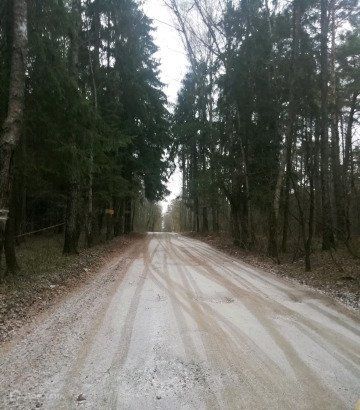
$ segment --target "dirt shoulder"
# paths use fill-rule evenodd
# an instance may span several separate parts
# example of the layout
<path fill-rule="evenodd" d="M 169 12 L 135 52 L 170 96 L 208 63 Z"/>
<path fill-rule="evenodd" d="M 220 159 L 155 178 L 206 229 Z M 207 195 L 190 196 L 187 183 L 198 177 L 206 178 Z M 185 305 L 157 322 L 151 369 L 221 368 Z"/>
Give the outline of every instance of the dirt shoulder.
<path fill-rule="evenodd" d="M 144 235 L 135 234 L 116 238 L 110 241 L 93 247 L 89 249 L 81 249 L 78 255 L 63 256 L 61 252 L 62 235 L 43 236 L 30 239 L 19 246 L 17 250 L 19 263 L 21 270 L 15 275 L 6 278 L 4 282 L 0 283 L 0 343 L 11 339 L 23 325 L 31 322 L 38 314 L 47 310 L 54 306 L 64 297 L 91 279 L 106 262 L 116 255 L 120 254 L 133 244 L 142 240 Z"/>
<path fill-rule="evenodd" d="M 304 267 L 304 261 L 302 257 L 298 257 L 294 260 L 293 255 L 285 255 L 280 265 L 265 255 L 243 250 L 233 244 L 231 239 L 223 235 L 186 233 L 185 236 L 200 240 L 235 258 L 237 258 L 245 262 L 271 272 L 280 276 L 289 278 L 303 284 L 307 285 L 331 296 L 352 309 L 360 310 L 360 260 L 352 258 L 346 250 L 339 250 L 335 253 L 323 252 L 318 251 L 312 255 L 312 272 L 305 272 Z"/>

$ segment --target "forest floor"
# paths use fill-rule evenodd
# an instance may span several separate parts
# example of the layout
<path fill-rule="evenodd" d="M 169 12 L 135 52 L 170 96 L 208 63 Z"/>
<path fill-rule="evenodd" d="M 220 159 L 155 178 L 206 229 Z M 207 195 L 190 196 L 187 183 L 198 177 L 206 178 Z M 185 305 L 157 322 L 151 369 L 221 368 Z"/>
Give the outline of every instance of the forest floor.
<path fill-rule="evenodd" d="M 142 235 L 134 235 L 115 238 L 111 241 L 100 244 L 88 249 L 84 248 L 80 249 L 78 255 L 63 256 L 62 252 L 63 234 L 56 235 L 42 235 L 29 238 L 17 247 L 17 259 L 21 269 L 16 274 L 6 277 L 4 281 L 0 283 L 0 343 L 11 338 L 19 328 L 30 321 L 39 313 L 53 306 L 63 297 L 91 278 L 100 266 L 115 253 L 119 254 L 134 242 L 139 241 Z M 4 266 L 0 266 L 0 273 L 4 272 Z"/>
<path fill-rule="evenodd" d="M 268 257 L 263 253 L 258 253 L 244 250 L 233 244 L 232 240 L 228 235 L 222 234 L 217 234 L 187 233 L 186 236 L 198 239 L 230 255 L 250 264 L 261 268 L 281 276 L 289 278 L 303 284 L 307 285 L 333 297 L 347 306 L 357 310 L 360 310 L 360 260 L 352 257 L 346 249 L 339 249 L 332 253 L 319 250 L 313 253 L 311 257 L 312 269 L 310 272 L 305 272 L 304 265 L 304 258 L 293 253 L 282 255 L 280 264 Z"/>

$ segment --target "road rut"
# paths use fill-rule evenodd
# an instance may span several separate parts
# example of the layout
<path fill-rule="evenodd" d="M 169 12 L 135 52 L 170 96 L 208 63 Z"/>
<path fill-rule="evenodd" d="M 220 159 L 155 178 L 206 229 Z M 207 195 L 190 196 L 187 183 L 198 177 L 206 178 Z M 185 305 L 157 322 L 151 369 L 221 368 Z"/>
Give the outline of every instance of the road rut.
<path fill-rule="evenodd" d="M 360 396 L 360 334 L 359 317 L 328 298 L 316 292 L 235 260 L 199 241 L 174 234 L 149 234 L 139 246 L 133 246 L 102 268 L 96 276 L 50 311 L 45 313 L 20 336 L 0 348 L 0 408 L 24 408 L 69 409 L 81 407 L 93 409 L 188 409 L 219 408 L 242 409 L 258 408 L 279 409 L 352 409 Z"/>

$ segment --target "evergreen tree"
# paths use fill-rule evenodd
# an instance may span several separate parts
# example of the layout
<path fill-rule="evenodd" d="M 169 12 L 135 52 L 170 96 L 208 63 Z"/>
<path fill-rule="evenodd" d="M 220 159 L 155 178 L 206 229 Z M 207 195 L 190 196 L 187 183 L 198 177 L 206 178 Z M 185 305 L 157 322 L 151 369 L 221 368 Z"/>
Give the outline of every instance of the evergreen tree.
<path fill-rule="evenodd" d="M 11 64 L 11 49 L 21 53 L 22 59 L 15 84 L 22 89 L 15 94 L 21 99 L 24 95 L 23 110 L 14 110 L 24 118 L 22 130 L 18 127 L 19 121 L 14 119 L 18 130 L 12 149 L 19 145 L 13 155 L 11 176 L 14 180 L 11 191 L 2 198 L 4 210 L 12 197 L 10 214 L 14 216 L 14 227 L 7 237 L 5 247 L 14 254 L 14 235 L 65 222 L 64 253 L 77 253 L 79 241 L 83 234 L 87 246 L 91 246 L 104 231 L 107 238 L 131 231 L 133 227 L 136 204 L 146 199 L 153 204 L 165 195 L 169 160 L 164 153 L 171 142 L 167 104 L 158 75 L 158 63 L 153 56 L 157 49 L 152 40 L 151 21 L 143 14 L 140 3 L 132 0 L 80 0 L 23 2 L 17 0 L 1 2 L 0 49 L 0 78 L 4 85 L 0 92 L 0 118 L 7 128 L 6 117 L 9 91 L 12 87 Z M 28 13 L 28 46 L 25 41 L 21 45 L 22 50 L 11 46 L 18 39 L 10 33 L 19 24 L 11 8 L 22 6 Z M 8 169 L 9 161 L 4 152 L 1 156 L 2 167 Z M 21 145 L 17 144 L 21 132 Z M 3 132 L 3 142 L 8 137 Z M 9 187 L 4 178 L 3 186 Z"/>
<path fill-rule="evenodd" d="M 353 228 L 357 180 L 357 176 L 352 158 L 353 144 L 352 137 L 358 109 L 358 12 L 355 1 L 293 1 L 288 4 L 263 0 L 227 2 L 222 7 L 214 2 L 196 0 L 190 10 L 179 0 L 172 0 L 169 5 L 173 11 L 186 46 L 191 67 L 180 92 L 174 118 L 174 135 L 178 143 L 178 154 L 182 166 L 184 182 L 181 211 L 185 206 L 197 222 L 199 213 L 195 195 L 200 179 L 201 163 L 210 164 L 211 183 L 202 184 L 201 198 L 211 198 L 215 191 L 225 200 L 222 205 L 229 213 L 221 219 L 222 230 L 231 231 L 235 243 L 245 248 L 254 247 L 267 251 L 268 255 L 278 261 L 289 248 L 300 247 L 305 256 L 305 269 L 310 270 L 314 236 L 322 239 L 322 250 L 334 249 L 336 240 L 345 242 L 352 255 L 356 253 L 350 243 Z M 201 116 L 201 101 L 212 101 L 211 115 Z M 193 225 L 196 230 L 207 229 L 206 219 Z M 209 98 L 201 85 L 205 79 L 211 92 Z M 213 204 L 212 216 L 220 207 L 220 202 Z M 192 24 L 195 20 L 201 27 L 195 31 Z M 216 58 L 204 60 L 203 55 L 210 54 Z M 201 64 L 206 64 L 202 71 L 208 75 L 201 74 Z"/>

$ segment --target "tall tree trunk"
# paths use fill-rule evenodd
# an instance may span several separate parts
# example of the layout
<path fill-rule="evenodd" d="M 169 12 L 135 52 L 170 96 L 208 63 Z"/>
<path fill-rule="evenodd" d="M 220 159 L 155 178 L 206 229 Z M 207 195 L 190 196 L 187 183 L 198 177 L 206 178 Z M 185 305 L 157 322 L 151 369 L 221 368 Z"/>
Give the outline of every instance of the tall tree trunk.
<path fill-rule="evenodd" d="M 97 82 L 100 64 L 100 28 L 101 24 L 100 19 L 99 0 L 94 0 L 94 6 L 93 25 L 92 29 L 94 49 L 92 59 L 90 47 L 89 45 L 89 62 L 91 75 L 94 112 L 96 117 L 98 113 L 98 101 Z M 93 244 L 93 224 L 94 220 L 93 209 L 93 186 L 94 150 L 93 134 L 90 138 L 89 173 L 88 177 L 87 202 L 87 211 L 85 227 L 86 246 L 89 247 Z"/>
<path fill-rule="evenodd" d="M 203 218 L 202 225 L 202 231 L 206 233 L 209 231 L 208 214 L 208 210 L 207 206 L 203 206 L 202 209 L 202 214 Z"/>
<path fill-rule="evenodd" d="M 314 182 L 315 176 L 315 170 L 318 166 L 318 156 L 319 146 L 318 135 L 315 140 L 314 157 L 309 177 L 309 187 L 310 191 L 309 204 L 308 234 L 305 244 L 305 270 L 310 272 L 311 268 L 311 261 L 310 259 L 312 247 L 312 241 L 314 230 L 315 206 L 315 180 Z"/>
<path fill-rule="evenodd" d="M 2 135 L 0 142 L 0 247 L 1 253 L 5 238 L 5 230 L 9 214 L 9 205 L 12 188 L 13 172 L 13 158 L 14 152 L 20 141 L 24 109 L 25 85 L 25 76 L 28 38 L 27 33 L 27 26 L 28 22 L 27 15 L 27 0 L 13 0 L 13 26 L 12 47 L 9 88 L 8 107 L 7 115 L 3 125 Z"/>
<path fill-rule="evenodd" d="M 125 234 L 129 234 L 132 230 L 132 200 L 130 197 L 126 197 L 125 200 L 124 219 L 124 232 Z"/>
<path fill-rule="evenodd" d="M 344 188 L 341 172 L 339 138 L 339 130 L 338 125 L 339 121 L 338 110 L 337 85 L 337 81 L 335 64 L 336 54 L 336 25 L 335 0 L 331 0 L 330 6 L 331 24 L 331 44 L 330 63 L 331 105 L 330 103 L 331 111 L 331 161 L 333 184 L 333 195 L 336 213 L 336 228 L 337 235 L 341 240 L 345 240 L 346 236 L 346 226 Z"/>
<path fill-rule="evenodd" d="M 194 199 L 194 228 L 195 232 L 199 232 L 200 231 L 200 227 L 199 210 L 199 200 L 197 195 Z"/>
<path fill-rule="evenodd" d="M 194 230 L 199 233 L 200 229 L 199 208 L 198 175 L 198 154 L 195 140 L 192 145 L 192 160 L 191 162 L 192 166 L 192 170 L 190 178 L 191 178 L 191 195 L 193 200 L 194 224 Z"/>
<path fill-rule="evenodd" d="M 15 222 L 14 207 L 10 211 L 8 220 L 7 221 L 5 231 L 5 242 L 4 246 L 6 261 L 6 268 L 8 273 L 13 273 L 19 269 L 16 256 L 15 247 Z"/>
<path fill-rule="evenodd" d="M 214 167 L 215 167 L 213 158 L 214 156 L 214 151 L 212 148 L 210 156 L 210 168 L 211 184 L 210 201 L 211 209 L 212 231 L 214 232 L 218 232 L 219 230 L 219 222 L 218 218 L 219 210 L 219 202 L 218 198 L 219 194 L 218 192 L 218 188 L 215 181 L 215 172 Z"/>
<path fill-rule="evenodd" d="M 304 212 L 302 202 L 300 197 L 299 190 L 297 183 L 291 175 L 291 180 L 294 192 L 295 197 L 298 205 L 299 217 L 299 229 L 300 227 L 299 233 L 303 243 L 305 250 L 305 254 L 306 252 L 307 247 L 306 232 L 306 225 Z M 308 265 L 310 271 L 311 268 L 310 263 L 310 257 L 309 259 L 310 254 L 308 253 L 306 255 L 305 262 L 307 267 Z"/>
<path fill-rule="evenodd" d="M 304 243 L 305 253 L 305 270 L 310 272 L 311 268 L 311 263 L 312 241 L 314 230 L 315 208 L 315 172 L 318 167 L 319 149 L 319 135 L 315 130 L 315 142 L 313 145 L 313 150 L 311 150 L 313 129 L 312 123 L 310 120 L 309 130 L 311 131 L 306 133 L 306 144 L 304 152 L 305 158 L 306 170 L 308 175 L 309 183 L 309 206 L 308 229 L 308 233 Z"/>
<path fill-rule="evenodd" d="M 315 204 L 314 197 L 315 199 L 314 190 L 314 180 L 312 175 L 310 178 L 310 188 L 309 209 L 308 232 L 308 236 L 305 245 L 305 270 L 307 271 L 311 271 L 311 258 L 310 260 L 312 246 L 312 242 L 314 227 L 313 229 L 314 221 L 314 216 Z"/>
<path fill-rule="evenodd" d="M 321 137 L 320 132 L 320 119 L 318 116 L 315 120 L 315 143 L 317 143 L 317 149 L 316 165 L 314 165 L 314 191 L 315 189 L 314 198 L 315 208 L 314 235 L 319 239 L 322 235 L 322 223 L 321 219 L 322 219 L 321 183 L 320 160 L 320 141 Z"/>
<path fill-rule="evenodd" d="M 345 138 L 344 160 L 343 165 L 343 170 L 345 190 L 345 213 L 346 235 L 346 241 L 349 245 L 351 237 L 350 214 L 350 205 L 352 185 L 353 177 L 352 154 L 352 131 L 357 100 L 359 94 L 356 90 L 351 97 L 350 105 L 350 109 L 348 121 Z"/>
<path fill-rule="evenodd" d="M 88 189 L 86 197 L 87 206 L 87 210 L 85 223 L 85 238 L 87 247 L 91 247 L 93 243 L 93 224 L 94 220 L 93 209 L 93 169 L 92 171 L 93 165 L 93 156 L 91 153 L 90 158 L 90 168 L 88 178 Z"/>
<path fill-rule="evenodd" d="M 231 227 L 232 231 L 233 241 L 235 245 L 239 246 L 241 243 L 241 233 L 239 221 L 239 209 L 237 204 L 233 199 L 230 204 Z"/>
<path fill-rule="evenodd" d="M 79 226 L 78 216 L 79 202 L 79 195 L 80 189 L 78 181 L 74 177 L 69 186 L 65 220 L 66 221 L 65 226 L 63 254 L 74 254 L 78 253 Z"/>
<path fill-rule="evenodd" d="M 213 72 L 214 68 L 213 55 L 212 51 L 210 51 L 209 62 L 209 74 L 208 97 L 209 123 L 210 154 L 210 165 L 211 187 L 211 210 L 212 232 L 219 232 L 218 211 L 219 204 L 218 199 L 218 189 L 215 182 L 215 156 L 213 124 L 214 104 L 213 94 L 214 88 L 214 83 Z"/>
<path fill-rule="evenodd" d="M 274 257 L 278 263 L 280 263 L 278 243 L 278 235 L 280 200 L 281 193 L 281 189 L 283 184 L 284 174 L 284 159 L 282 154 L 280 154 L 279 168 L 278 173 L 276 184 L 274 192 L 274 197 L 271 211 L 270 212 L 268 242 L 268 252 L 269 256 Z"/>
<path fill-rule="evenodd" d="M 106 240 L 110 240 L 112 238 L 114 231 L 114 216 L 113 201 L 109 201 L 109 207 L 106 211 Z"/>
<path fill-rule="evenodd" d="M 275 258 L 277 263 L 280 263 L 278 248 L 277 237 L 277 218 L 275 214 L 275 210 L 272 206 L 269 211 L 269 215 L 268 219 L 269 223 L 268 230 L 268 239 L 267 252 L 269 256 Z"/>
<path fill-rule="evenodd" d="M 296 130 L 297 104 L 297 97 L 295 94 L 295 89 L 298 78 L 298 59 L 300 52 L 301 11 L 301 0 L 294 0 L 293 4 L 292 39 L 291 69 L 289 95 L 288 121 L 285 138 L 285 154 L 286 172 L 284 198 L 284 213 L 283 224 L 282 243 L 281 248 L 283 253 L 287 251 L 288 230 L 289 228 L 290 186 L 292 171 L 292 153 Z M 274 210 L 275 215 L 278 211 Z"/>
<path fill-rule="evenodd" d="M 76 136 L 72 134 L 71 139 L 72 148 L 70 155 L 70 171 L 68 193 L 66 214 L 65 227 L 65 231 L 63 251 L 64 254 L 74 254 L 78 253 L 79 225 L 78 216 L 79 218 L 80 190 L 80 179 L 78 169 L 77 154 L 76 156 L 77 146 Z M 80 14 L 81 10 L 81 5 L 80 0 L 72 0 L 72 13 L 74 17 L 74 26 L 70 35 L 71 42 L 70 45 L 69 71 L 76 85 L 78 81 L 79 47 L 79 35 L 81 28 L 81 18 Z"/>
<path fill-rule="evenodd" d="M 246 150 L 244 145 L 244 140 L 241 134 L 240 108 L 237 104 L 237 109 L 236 116 L 238 129 L 237 136 L 239 140 L 240 146 L 240 155 L 242 163 L 242 167 L 244 175 L 244 187 L 245 191 L 243 201 L 243 215 L 246 215 L 246 218 L 242 218 L 242 222 L 243 230 L 246 235 L 246 244 L 243 240 L 243 246 L 246 248 L 253 246 L 254 239 L 254 235 L 252 227 L 252 213 L 250 193 L 250 184 L 248 172 L 248 159 Z"/>
<path fill-rule="evenodd" d="M 219 232 L 219 212 L 217 207 L 213 206 L 212 207 L 211 209 L 212 213 L 212 229 L 214 233 L 215 233 Z"/>
<path fill-rule="evenodd" d="M 124 233 L 124 200 L 122 197 L 118 202 L 116 208 L 115 217 L 114 232 L 114 236 L 118 236 Z"/>
<path fill-rule="evenodd" d="M 186 172 L 187 174 L 186 163 L 185 154 L 183 150 L 181 153 L 181 160 L 182 182 L 182 192 L 181 190 L 182 199 L 180 207 L 180 231 L 182 232 L 186 230 L 187 228 L 187 209 L 185 205 L 184 204 L 186 192 Z"/>
<path fill-rule="evenodd" d="M 332 210 L 330 196 L 329 160 L 328 122 L 328 74 L 329 70 L 328 63 L 328 44 L 327 46 L 329 29 L 328 8 L 328 0 L 321 0 L 321 84 L 321 117 L 320 122 L 321 144 L 321 186 L 322 208 L 322 250 L 330 250 L 331 248 L 335 248 L 335 242 L 333 229 Z"/>

